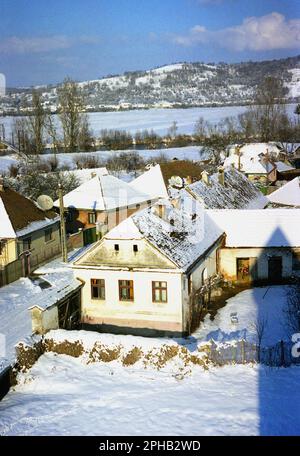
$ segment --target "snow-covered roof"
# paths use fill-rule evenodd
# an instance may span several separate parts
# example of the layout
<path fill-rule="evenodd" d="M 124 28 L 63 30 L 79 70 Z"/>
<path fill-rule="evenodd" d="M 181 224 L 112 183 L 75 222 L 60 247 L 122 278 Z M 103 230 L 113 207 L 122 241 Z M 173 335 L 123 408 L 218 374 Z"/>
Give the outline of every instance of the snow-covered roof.
<path fill-rule="evenodd" d="M 129 185 L 134 189 L 140 192 L 146 193 L 151 196 L 151 199 L 154 199 L 158 197 L 164 198 L 168 198 L 168 194 L 162 173 L 161 168 L 159 164 L 157 164 L 131 182 Z"/>
<path fill-rule="evenodd" d="M 270 173 L 275 167 L 275 165 L 269 161 L 266 162 L 263 158 L 257 157 L 251 157 L 240 155 L 240 161 L 241 171 L 247 174 L 263 174 Z M 238 155 L 231 155 L 224 160 L 224 166 L 226 167 L 234 165 L 237 170 L 239 166 L 239 159 Z"/>
<path fill-rule="evenodd" d="M 149 244 L 153 246 L 177 267 L 184 271 L 189 270 L 197 260 L 213 247 L 216 242 L 221 238 L 224 232 L 211 218 L 198 202 L 185 190 L 181 190 L 175 206 L 168 200 L 159 200 L 156 204 L 151 207 L 141 210 L 122 222 L 105 235 L 103 239 L 88 249 L 78 260 L 80 264 L 85 264 L 85 260 L 90 265 L 89 258 L 92 251 L 95 255 L 98 249 L 102 249 L 102 244 L 107 240 L 122 240 L 145 239 Z M 128 257 L 125 264 L 129 264 L 130 260 Z"/>
<path fill-rule="evenodd" d="M 277 170 L 277 171 L 282 172 L 293 170 L 296 169 L 290 165 L 287 164 L 281 161 L 279 161 L 275 162 L 275 163 Z"/>
<path fill-rule="evenodd" d="M 158 204 L 134 214 L 132 217 L 134 223 L 145 238 L 180 268 L 185 271 L 189 269 L 197 260 L 217 242 L 224 232 L 211 218 L 198 202 L 193 199 L 184 189 L 180 194 L 180 208 L 174 207 L 170 201 L 163 203 L 165 216 L 161 217 L 154 211 Z"/>
<path fill-rule="evenodd" d="M 112 240 L 127 239 L 142 239 L 143 235 L 141 233 L 138 229 L 133 220 L 131 216 L 123 221 L 106 234 L 105 238 L 108 239 Z"/>
<path fill-rule="evenodd" d="M 60 221 L 60 217 L 58 215 L 56 218 L 50 219 L 45 218 L 44 220 L 36 221 L 31 223 L 24 228 L 20 230 L 17 230 L 16 233 L 17 237 L 21 237 L 47 227 L 52 225 L 55 223 Z"/>
<path fill-rule="evenodd" d="M 135 189 L 125 182 L 111 175 L 100 175 L 102 176 L 97 176 L 84 183 L 64 196 L 64 207 L 73 207 L 79 209 L 83 209 L 95 211 L 112 210 L 118 208 L 142 203 L 151 199 L 149 195 L 143 192 L 135 190 Z M 59 207 L 59 200 L 54 202 L 54 206 Z"/>
<path fill-rule="evenodd" d="M 202 181 L 198 181 L 188 186 L 188 188 L 197 198 L 201 198 L 206 208 L 211 209 L 258 209 L 263 208 L 268 204 L 268 200 L 245 175 L 231 167 L 224 170 L 224 186 L 218 180 L 218 173 L 217 173 L 209 177 L 209 185 Z"/>
<path fill-rule="evenodd" d="M 279 148 L 275 142 L 270 142 L 268 143 L 251 143 L 245 144 L 240 147 L 240 153 L 246 158 L 250 158 L 257 157 L 262 154 L 268 154 L 266 153 L 278 155 L 280 153 L 280 149 Z M 236 153 L 236 149 L 239 145 L 232 145 L 228 147 L 230 154 L 234 154 Z"/>
<path fill-rule="evenodd" d="M 0 199 L 0 222 L 1 220 L 0 227 L 0 238 L 15 238 L 16 236 L 15 232 L 13 228 L 10 220 L 3 203 L 1 197 Z"/>
<path fill-rule="evenodd" d="M 225 231 L 226 235 L 226 247 L 300 247 L 300 211 L 297 209 L 266 209 L 264 210 L 209 210 L 209 215 L 221 229 Z"/>
<path fill-rule="evenodd" d="M 34 202 L 20 194 L 9 188 L 5 187 L 0 193 L 0 238 L 15 238 L 42 228 L 60 221 L 58 215 L 52 210 L 46 211 L 42 211 Z"/>
<path fill-rule="evenodd" d="M 71 293 L 75 291 L 80 289 L 83 285 L 81 281 L 75 278 L 71 277 L 67 280 L 68 281 L 64 280 L 64 285 L 58 276 L 62 274 L 56 274 L 58 278 L 55 283 L 55 274 L 49 275 L 52 280 L 51 287 L 43 290 L 43 299 L 41 299 L 41 296 L 36 296 L 30 301 L 30 305 L 29 310 L 35 307 L 37 307 L 42 310 L 45 310 L 57 304 L 61 300 L 66 297 Z"/>
<path fill-rule="evenodd" d="M 82 184 L 86 182 L 96 176 L 100 176 L 107 175 L 109 174 L 107 169 L 106 167 L 103 167 L 99 168 L 94 168 L 76 169 L 69 171 L 64 171 L 64 174 L 68 174 L 71 173 L 75 175 L 75 176 L 78 180 L 80 184 Z"/>
<path fill-rule="evenodd" d="M 300 178 L 296 177 L 291 181 L 281 187 L 269 195 L 268 196 L 269 201 L 276 204 L 288 206 L 293 206 L 300 207 Z M 300 226 L 299 229 L 300 231 Z"/>

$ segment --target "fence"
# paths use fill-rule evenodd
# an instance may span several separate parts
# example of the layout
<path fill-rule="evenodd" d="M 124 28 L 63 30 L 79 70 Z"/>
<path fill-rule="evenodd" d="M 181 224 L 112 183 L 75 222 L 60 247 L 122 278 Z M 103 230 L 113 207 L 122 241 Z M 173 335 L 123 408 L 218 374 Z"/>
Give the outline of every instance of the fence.
<path fill-rule="evenodd" d="M 60 254 L 61 250 L 60 244 L 56 244 L 56 245 L 52 247 L 48 247 L 36 254 L 33 253 L 28 256 L 21 257 L 5 266 L 0 269 L 0 287 L 8 284 L 20 278 L 28 275 L 36 268 L 51 259 L 56 257 Z"/>
<path fill-rule="evenodd" d="M 259 363 L 274 367 L 287 367 L 293 364 L 300 364 L 300 356 L 296 357 L 292 355 L 292 348 L 294 344 L 290 342 L 281 341 L 274 345 L 275 346 L 266 347 L 251 343 L 244 340 L 240 340 L 231 345 L 217 345 L 212 340 L 208 353 L 208 357 L 211 362 L 217 365 L 254 363 Z"/>

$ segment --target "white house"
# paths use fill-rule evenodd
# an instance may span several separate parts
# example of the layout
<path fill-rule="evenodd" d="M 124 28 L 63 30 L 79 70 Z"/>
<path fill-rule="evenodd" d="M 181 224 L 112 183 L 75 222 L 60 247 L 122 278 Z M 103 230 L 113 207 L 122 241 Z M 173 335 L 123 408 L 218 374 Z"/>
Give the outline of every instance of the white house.
<path fill-rule="evenodd" d="M 194 307 L 193 294 L 217 274 L 217 252 L 223 241 L 224 233 L 203 209 L 199 203 L 183 190 L 175 201 L 160 200 L 155 206 L 137 212 L 105 235 L 103 239 L 95 244 L 72 265 L 75 276 L 84 282 L 82 293 L 82 326 L 108 332 L 127 332 L 144 335 L 180 335 L 189 333 Z"/>
<path fill-rule="evenodd" d="M 165 196 L 165 191 L 162 187 L 163 180 L 159 166 L 143 174 L 130 184 L 127 183 L 111 175 L 105 173 L 105 169 L 100 172 L 95 176 L 91 178 L 72 191 L 63 196 L 64 209 L 68 212 L 67 223 L 67 232 L 74 233 L 83 230 L 84 243 L 89 244 L 96 241 L 96 239 L 100 237 L 138 210 L 147 207 L 160 198 L 158 197 Z M 59 208 L 59 199 L 53 203 L 55 207 Z"/>
<path fill-rule="evenodd" d="M 277 181 L 277 172 L 289 171 L 295 169 L 287 162 L 285 162 L 286 156 L 280 149 L 276 143 L 251 143 L 240 146 L 236 145 L 228 147 L 227 156 L 224 162 L 224 167 L 232 166 L 242 172 L 251 180 L 269 183 Z"/>
<path fill-rule="evenodd" d="M 229 210 L 209 211 L 210 216 L 226 234 L 225 244 L 218 253 L 219 263 L 219 270 L 225 279 L 244 282 L 259 281 L 264 281 L 272 283 L 288 279 L 294 276 L 300 275 L 300 211 L 296 209 L 266 209 L 264 210 Z"/>

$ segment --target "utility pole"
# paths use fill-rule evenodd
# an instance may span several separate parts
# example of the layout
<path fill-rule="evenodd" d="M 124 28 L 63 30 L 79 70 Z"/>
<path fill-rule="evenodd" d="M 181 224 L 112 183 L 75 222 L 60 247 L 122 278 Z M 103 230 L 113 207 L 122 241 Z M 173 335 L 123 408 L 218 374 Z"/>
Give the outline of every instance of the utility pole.
<path fill-rule="evenodd" d="M 59 199 L 60 215 L 60 226 L 61 240 L 62 254 L 62 258 L 63 262 L 67 263 L 67 255 L 66 234 L 65 226 L 64 211 L 64 207 L 63 198 L 62 187 L 60 183 L 58 186 Z"/>
<path fill-rule="evenodd" d="M 240 153 L 241 146 L 239 145 L 237 146 L 236 146 L 238 157 L 238 171 L 241 171 L 241 151 Z"/>

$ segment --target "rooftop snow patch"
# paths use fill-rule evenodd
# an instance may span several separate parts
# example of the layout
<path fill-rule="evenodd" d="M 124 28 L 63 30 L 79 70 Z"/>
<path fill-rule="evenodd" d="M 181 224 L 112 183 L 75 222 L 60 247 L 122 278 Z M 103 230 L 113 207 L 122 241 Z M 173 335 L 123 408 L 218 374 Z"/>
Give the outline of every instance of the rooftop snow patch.
<path fill-rule="evenodd" d="M 5 207 L 1 198 L 0 199 L 0 238 L 14 238 L 17 236 L 16 235 L 9 217 L 5 209 Z"/>
<path fill-rule="evenodd" d="M 109 175 L 108 171 L 106 167 L 102 167 L 100 168 L 94 168 L 76 169 L 69 171 L 64 171 L 63 173 L 67 175 L 71 173 L 75 175 L 75 176 L 78 180 L 80 184 L 82 184 L 88 181 L 94 177 L 97 176 Z"/>
<path fill-rule="evenodd" d="M 189 185 L 188 188 L 196 198 L 200 198 L 203 202 L 206 208 L 211 209 L 259 209 L 263 208 L 268 204 L 268 200 L 245 175 L 232 168 L 227 168 L 224 172 L 224 186 L 218 180 L 218 172 L 209 178 L 209 186 L 202 180 Z"/>
<path fill-rule="evenodd" d="M 1 234 L 3 229 L 3 233 L 8 232 L 8 234 L 12 234 L 12 230 L 19 233 L 21 230 L 34 231 L 30 227 L 31 225 L 38 224 L 44 225 L 45 224 L 53 223 L 58 220 L 56 212 L 51 210 L 49 211 L 43 211 L 37 207 L 37 205 L 32 201 L 9 188 L 4 188 L 4 190 L 0 192 L 0 237 L 16 237 L 16 235 L 12 236 L 6 236 Z"/>
<path fill-rule="evenodd" d="M 277 161 L 279 162 L 275 162 L 276 167 L 278 172 L 283 172 L 288 171 L 296 169 L 290 165 L 285 163 L 281 161 Z"/>
<path fill-rule="evenodd" d="M 280 150 L 276 143 L 272 142 L 268 143 L 252 143 L 246 144 L 240 147 L 240 154 L 246 158 L 250 158 L 257 157 L 262 154 L 273 154 L 277 156 L 280 152 Z M 236 152 L 237 145 L 231 145 L 233 146 L 229 146 L 229 149 L 230 155 L 234 155 Z"/>
<path fill-rule="evenodd" d="M 234 166 L 237 170 L 240 166 L 242 172 L 249 174 L 263 174 L 270 173 L 275 167 L 275 165 L 269 161 L 264 161 L 263 156 L 261 159 L 259 156 L 255 157 L 250 157 L 241 155 L 239 160 L 238 155 L 231 155 L 225 159 L 224 165 L 225 167 Z"/>
<path fill-rule="evenodd" d="M 100 175 L 102 176 L 97 176 L 84 183 L 63 197 L 64 203 L 64 207 L 74 207 L 78 209 L 85 209 L 95 211 L 113 210 L 119 207 L 124 207 L 144 202 L 150 200 L 150 196 L 145 193 L 139 192 L 134 189 L 127 183 L 111 175 Z M 53 204 L 57 207 L 60 205 L 58 200 Z"/>
<path fill-rule="evenodd" d="M 153 199 L 159 197 L 164 198 L 168 198 L 168 195 L 163 176 L 161 170 L 160 164 L 157 164 L 131 182 L 129 185 L 135 190 L 139 192 L 147 193 Z"/>
<path fill-rule="evenodd" d="M 164 254 L 168 258 L 180 268 L 186 271 L 207 251 L 220 239 L 224 232 L 203 209 L 199 203 L 191 198 L 184 189 L 181 194 L 183 209 L 174 208 L 170 202 L 166 203 L 164 207 L 165 214 L 163 218 L 155 214 L 152 208 L 148 208 L 132 216 L 133 222 L 148 241 Z M 187 208 L 189 207 L 194 209 L 192 211 Z"/>
<path fill-rule="evenodd" d="M 288 206 L 300 207 L 300 178 L 296 176 L 296 178 L 284 185 L 280 188 L 269 195 L 268 196 L 269 201 L 276 204 Z"/>
<path fill-rule="evenodd" d="M 269 247 L 300 247 L 300 211 L 297 209 L 267 209 L 263 210 L 214 210 L 208 211 L 209 215 L 220 228 L 226 232 L 226 247 L 256 247 L 260 248 Z"/>

